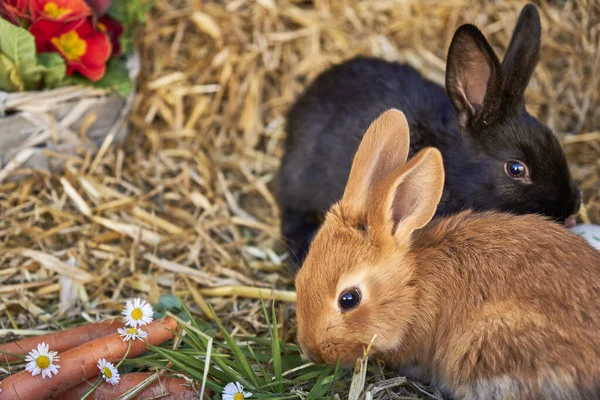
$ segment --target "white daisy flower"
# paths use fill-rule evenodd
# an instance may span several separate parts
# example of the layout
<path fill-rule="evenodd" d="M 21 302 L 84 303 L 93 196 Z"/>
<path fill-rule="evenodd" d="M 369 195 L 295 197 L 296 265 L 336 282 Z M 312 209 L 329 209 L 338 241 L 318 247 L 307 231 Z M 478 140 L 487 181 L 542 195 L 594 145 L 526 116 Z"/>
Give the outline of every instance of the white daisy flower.
<path fill-rule="evenodd" d="M 127 301 L 125 309 L 122 313 L 126 324 L 133 327 L 142 326 L 149 323 L 153 321 L 153 311 L 152 306 L 145 301 L 137 298 L 132 301 Z"/>
<path fill-rule="evenodd" d="M 122 336 L 124 341 L 129 341 L 137 339 L 144 339 L 148 337 L 147 332 L 143 331 L 143 330 L 132 327 L 128 327 L 124 328 L 119 328 L 117 329 L 118 333 Z"/>
<path fill-rule="evenodd" d="M 244 387 L 238 382 L 229 382 L 224 388 L 222 394 L 222 400 L 244 400 L 244 399 L 252 396 L 252 393 L 243 391 Z"/>
<path fill-rule="evenodd" d="M 59 358 L 56 351 L 49 351 L 49 345 L 42 343 L 37 345 L 37 349 L 34 349 L 29 352 L 25 359 L 27 363 L 25 369 L 34 376 L 41 374 L 43 379 L 47 378 L 52 378 L 52 374 L 57 375 L 59 366 L 54 364 Z"/>
<path fill-rule="evenodd" d="M 97 365 L 99 369 L 104 380 L 112 385 L 115 385 L 119 383 L 120 377 L 119 373 L 117 369 L 113 364 L 103 358 L 98 360 L 98 364 Z"/>

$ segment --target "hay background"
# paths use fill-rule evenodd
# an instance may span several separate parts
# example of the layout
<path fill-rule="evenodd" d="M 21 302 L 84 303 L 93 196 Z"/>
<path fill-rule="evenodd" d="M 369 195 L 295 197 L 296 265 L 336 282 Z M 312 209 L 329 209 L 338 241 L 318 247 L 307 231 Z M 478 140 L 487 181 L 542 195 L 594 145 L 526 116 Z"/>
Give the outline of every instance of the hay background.
<path fill-rule="evenodd" d="M 293 288 L 278 238 L 278 213 L 273 194 L 273 180 L 282 152 L 284 112 L 308 82 L 326 67 L 362 53 L 410 63 L 436 82 L 443 82 L 446 52 L 455 29 L 464 22 L 477 23 L 502 58 L 523 2 L 373 0 L 360 2 L 347 0 L 312 1 L 236 0 L 220 2 L 157 0 L 140 43 L 142 62 L 140 89 L 131 119 L 134 130 L 124 145 L 94 156 L 85 152 L 68 162 L 64 177 L 51 177 L 31 170 L 32 178 L 21 182 L 0 184 L 0 333 L 23 333 L 78 316 L 91 320 L 120 312 L 123 297 L 142 296 L 156 302 L 161 293 L 177 293 L 200 315 L 207 299 L 237 333 L 261 333 L 267 328 L 260 322 L 260 302 L 235 295 L 214 296 L 205 288 L 240 285 L 288 290 Z M 600 224 L 600 106 L 600 4 L 595 0 L 539 2 L 543 28 L 542 58 L 527 93 L 529 111 L 563 137 L 566 152 L 582 188 L 589 220 Z M 281 303 L 279 320 L 284 320 L 281 335 L 293 339 L 293 306 Z"/>

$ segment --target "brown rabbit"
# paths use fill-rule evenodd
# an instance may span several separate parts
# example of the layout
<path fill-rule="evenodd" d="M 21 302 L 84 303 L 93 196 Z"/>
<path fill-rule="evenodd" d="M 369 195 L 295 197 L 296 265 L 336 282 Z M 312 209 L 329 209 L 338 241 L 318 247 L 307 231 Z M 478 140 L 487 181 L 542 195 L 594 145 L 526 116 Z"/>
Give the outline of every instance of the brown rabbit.
<path fill-rule="evenodd" d="M 369 128 L 357 151 L 342 199 L 333 206 L 316 236 L 296 280 L 297 294 L 298 342 L 307 357 L 316 362 L 352 364 L 374 337 L 372 357 L 380 359 L 413 378 L 429 381 L 445 393 L 457 399 L 600 399 L 600 254 L 583 239 L 539 215 L 514 215 L 497 212 L 465 212 L 431 221 L 443 191 L 444 171 L 440 151 L 427 147 L 406 163 L 409 145 L 408 123 L 401 112 L 392 109 L 381 115 Z"/>

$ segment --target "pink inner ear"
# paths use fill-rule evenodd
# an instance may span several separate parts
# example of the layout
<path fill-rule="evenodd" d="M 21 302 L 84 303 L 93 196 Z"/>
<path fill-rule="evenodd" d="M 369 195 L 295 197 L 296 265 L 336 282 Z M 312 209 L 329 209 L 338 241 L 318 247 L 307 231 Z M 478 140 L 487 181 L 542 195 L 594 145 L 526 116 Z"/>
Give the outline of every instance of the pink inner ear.
<path fill-rule="evenodd" d="M 416 194 L 418 190 L 418 186 L 411 183 L 410 178 L 408 180 L 399 185 L 396 189 L 392 203 L 392 215 L 394 226 L 393 232 L 394 234 L 399 222 L 404 220 L 414 212 L 417 200 Z"/>
<path fill-rule="evenodd" d="M 464 86 L 464 92 L 467 99 L 471 106 L 479 106 L 483 104 L 488 82 L 491 74 L 490 68 L 483 57 L 471 58 L 465 73 Z"/>

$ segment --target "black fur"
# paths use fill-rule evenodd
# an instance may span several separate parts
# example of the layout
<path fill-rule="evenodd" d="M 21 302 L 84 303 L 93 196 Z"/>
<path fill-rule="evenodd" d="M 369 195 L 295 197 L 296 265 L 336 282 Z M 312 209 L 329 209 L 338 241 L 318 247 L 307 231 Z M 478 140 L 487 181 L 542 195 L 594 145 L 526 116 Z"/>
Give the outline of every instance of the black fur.
<path fill-rule="evenodd" d="M 580 207 L 580 193 L 571 177 L 563 151 L 553 133 L 525 111 L 523 95 L 538 59 L 540 38 L 540 21 L 536 8 L 529 4 L 522 11 L 502 65 L 481 33 L 474 25 L 463 25 L 457 31 L 449 48 L 446 78 L 447 95 L 441 87 L 425 79 L 411 67 L 372 58 L 360 57 L 333 67 L 319 76 L 308 88 L 289 111 L 284 155 L 277 179 L 278 199 L 282 215 L 282 235 L 290 248 L 290 256 L 296 267 L 300 266 L 313 235 L 320 225 L 318 219 L 343 193 L 354 155 L 367 128 L 380 114 L 393 107 L 405 112 L 411 131 L 411 156 L 423 147 L 434 146 L 443 153 L 446 179 L 443 197 L 436 215 L 455 213 L 464 209 L 488 210 L 496 209 L 518 213 L 541 213 L 561 223 Z M 516 181 L 505 175 L 504 164 L 510 160 L 519 160 L 526 164 L 530 172 L 531 183 Z"/>

